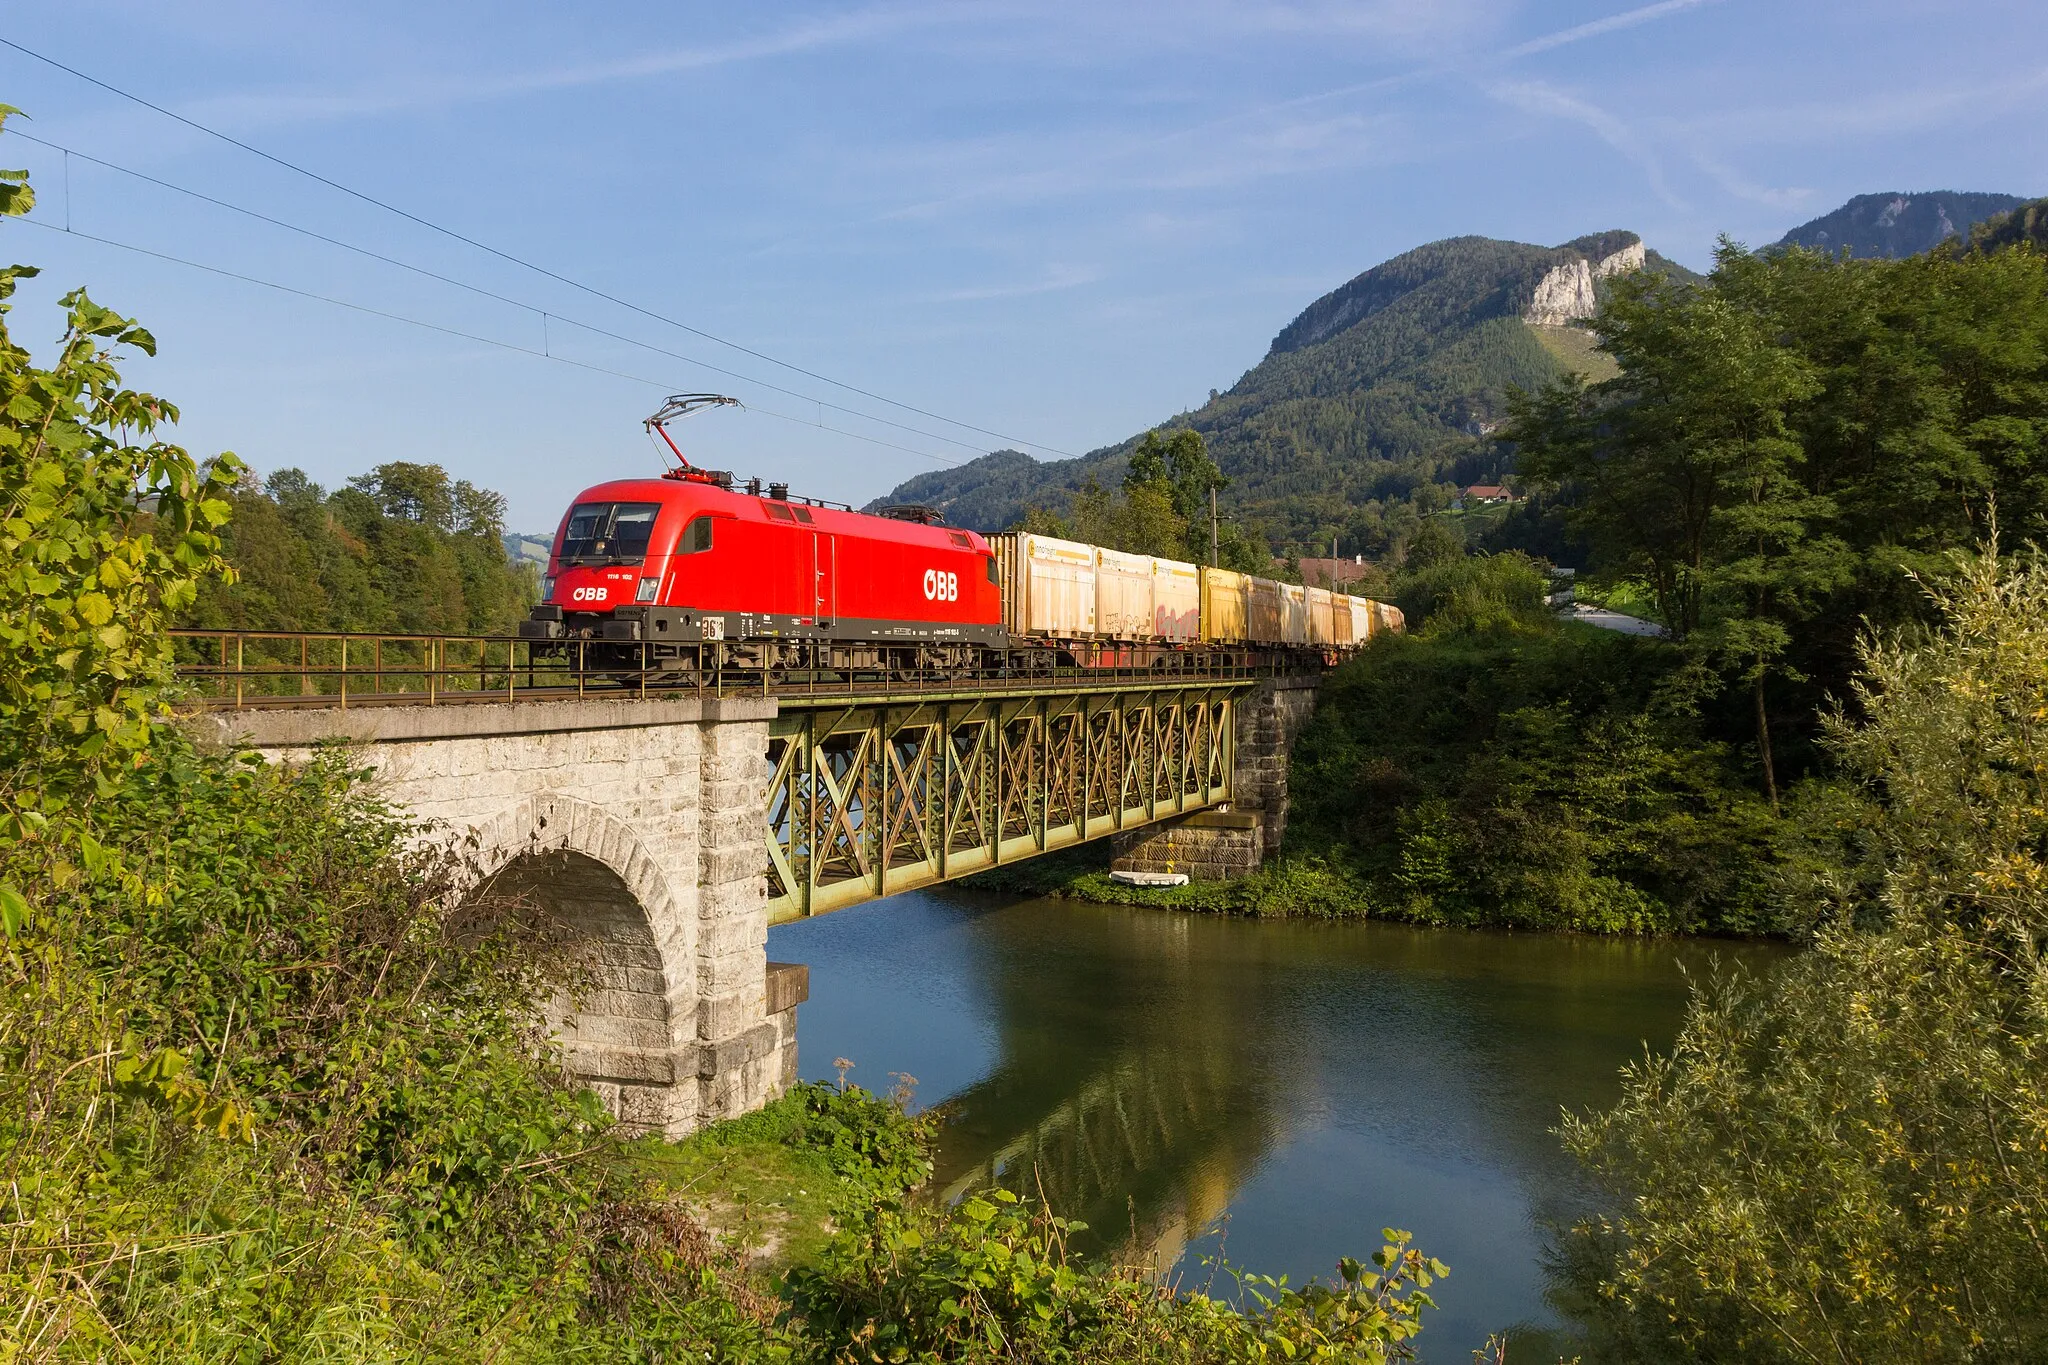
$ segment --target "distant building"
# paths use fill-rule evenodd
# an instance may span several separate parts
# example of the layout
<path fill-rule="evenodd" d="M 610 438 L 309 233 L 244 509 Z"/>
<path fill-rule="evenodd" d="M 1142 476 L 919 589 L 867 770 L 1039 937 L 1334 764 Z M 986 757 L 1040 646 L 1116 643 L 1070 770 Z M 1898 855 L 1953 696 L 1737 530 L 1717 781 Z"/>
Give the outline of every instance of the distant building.
<path fill-rule="evenodd" d="M 1351 583 L 1364 579 L 1374 572 L 1373 566 L 1367 564 L 1361 554 L 1351 558 L 1301 558 L 1298 562 L 1303 585 L 1330 588 L 1342 588 Z"/>
<path fill-rule="evenodd" d="M 1474 485 L 1463 488 L 1460 492 L 1461 501 L 1468 505 L 1482 505 L 1516 501 L 1514 494 L 1506 487 L 1497 485 Z"/>

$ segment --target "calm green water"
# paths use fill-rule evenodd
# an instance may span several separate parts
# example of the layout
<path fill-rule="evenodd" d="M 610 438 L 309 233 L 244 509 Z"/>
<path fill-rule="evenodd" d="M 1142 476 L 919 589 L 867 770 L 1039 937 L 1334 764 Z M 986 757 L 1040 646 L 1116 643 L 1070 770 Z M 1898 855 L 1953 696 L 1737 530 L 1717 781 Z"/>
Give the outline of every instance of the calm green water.
<path fill-rule="evenodd" d="M 1452 1268 L 1424 1337 L 1432 1361 L 1461 1361 L 1493 1331 L 1555 1327 L 1540 1268 L 1546 1225 L 1584 1208 L 1588 1194 L 1550 1132 L 1561 1110 L 1610 1103 L 1618 1067 L 1648 1046 L 1668 1046 L 1685 1005 L 1681 965 L 1701 971 L 1716 957 L 1762 963 L 1778 953 L 1764 946 L 1425 931 L 1384 924 L 1265 923 L 1071 903 L 946 893 L 909 895 L 770 931 L 769 956 L 811 965 L 811 1000 L 799 1013 L 803 1074 L 829 1078 L 836 1057 L 854 1061 L 853 1079 L 885 1091 L 892 1071 L 916 1076 L 920 1101 L 947 1109 L 936 1182 L 954 1194 L 993 1181 L 1045 1193 L 1061 1211 L 1087 1220 L 1095 1246 L 1144 1255 L 1200 1285 L 1217 1250 L 1245 1269 L 1302 1278 L 1330 1274 L 1338 1256 L 1376 1250 L 1382 1226 L 1402 1227 Z"/>

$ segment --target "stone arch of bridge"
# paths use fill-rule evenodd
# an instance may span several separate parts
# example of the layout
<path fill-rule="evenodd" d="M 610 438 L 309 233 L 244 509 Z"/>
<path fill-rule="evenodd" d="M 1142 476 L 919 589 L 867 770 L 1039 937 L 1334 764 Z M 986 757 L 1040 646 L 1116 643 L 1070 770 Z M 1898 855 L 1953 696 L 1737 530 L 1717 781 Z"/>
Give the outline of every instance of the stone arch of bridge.
<path fill-rule="evenodd" d="M 479 891 L 524 901 L 573 956 L 576 982 L 543 1005 L 569 1073 L 596 1093 L 628 1128 L 663 1132 L 690 1123 L 696 1107 L 696 972 L 693 935 L 668 876 L 629 825 L 592 803 L 545 793 L 526 800 L 475 828 Z"/>

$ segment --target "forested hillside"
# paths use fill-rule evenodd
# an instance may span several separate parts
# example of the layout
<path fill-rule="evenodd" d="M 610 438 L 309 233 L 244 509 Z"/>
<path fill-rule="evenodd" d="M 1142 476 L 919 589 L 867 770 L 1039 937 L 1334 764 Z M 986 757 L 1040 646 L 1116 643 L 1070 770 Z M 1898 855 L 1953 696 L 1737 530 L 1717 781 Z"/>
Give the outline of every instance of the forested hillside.
<path fill-rule="evenodd" d="M 222 533 L 222 558 L 236 570 L 236 582 L 206 581 L 178 624 L 203 627 L 275 630 L 367 630 L 412 633 L 511 633 L 534 599 L 538 580 L 532 566 L 510 562 L 502 543 L 503 498 L 448 475 L 437 465 L 392 461 L 329 493 L 296 468 L 279 470 L 260 483 L 249 476 L 232 492 L 233 516 Z"/>
<path fill-rule="evenodd" d="M 1846 249 L 1852 257 L 1897 259 L 1930 251 L 1952 237 L 1968 238 L 1974 226 L 2020 205 L 2021 198 L 2010 194 L 1943 191 L 1908 194 L 1896 191 L 1855 196 L 1840 208 L 1792 229 L 1774 245 L 1780 248 L 1798 246 L 1835 255 Z"/>
<path fill-rule="evenodd" d="M 1565 320 L 1590 312 L 1609 272 L 1635 266 L 1640 240 L 1632 233 L 1610 231 L 1551 248 L 1467 236 L 1432 243 L 1385 262 L 1314 302 L 1276 336 L 1263 361 L 1200 409 L 1162 426 L 1199 432 L 1229 482 L 1220 496 L 1229 514 L 1285 554 L 1325 547 L 1338 535 L 1345 553 L 1383 554 L 1411 531 L 1419 515 L 1443 506 L 1457 485 L 1498 479 L 1503 470 L 1488 431 L 1505 413 L 1510 388 L 1532 389 L 1598 361 Z M 1041 464 L 1011 450 L 910 480 L 877 502 L 922 502 L 941 507 L 955 523 L 991 530 L 1015 524 L 1034 506 L 1065 515 L 1092 479 L 1105 487 L 1121 482 L 1137 437 L 1078 459 Z M 1640 261 L 1652 269 L 1689 278 L 1691 273 L 1650 252 Z"/>

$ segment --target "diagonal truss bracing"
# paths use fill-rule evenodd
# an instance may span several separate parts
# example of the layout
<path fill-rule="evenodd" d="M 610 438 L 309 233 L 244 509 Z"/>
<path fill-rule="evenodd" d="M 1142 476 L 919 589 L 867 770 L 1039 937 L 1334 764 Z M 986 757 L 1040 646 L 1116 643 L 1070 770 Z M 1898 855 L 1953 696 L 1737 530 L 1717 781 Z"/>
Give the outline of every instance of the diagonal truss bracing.
<path fill-rule="evenodd" d="M 1217 681 L 1077 688 L 1072 693 L 974 696 L 784 707 L 770 728 L 773 777 L 764 811 L 771 923 L 801 918 L 984 870 L 1229 800 L 1235 696 L 1249 681 Z"/>

